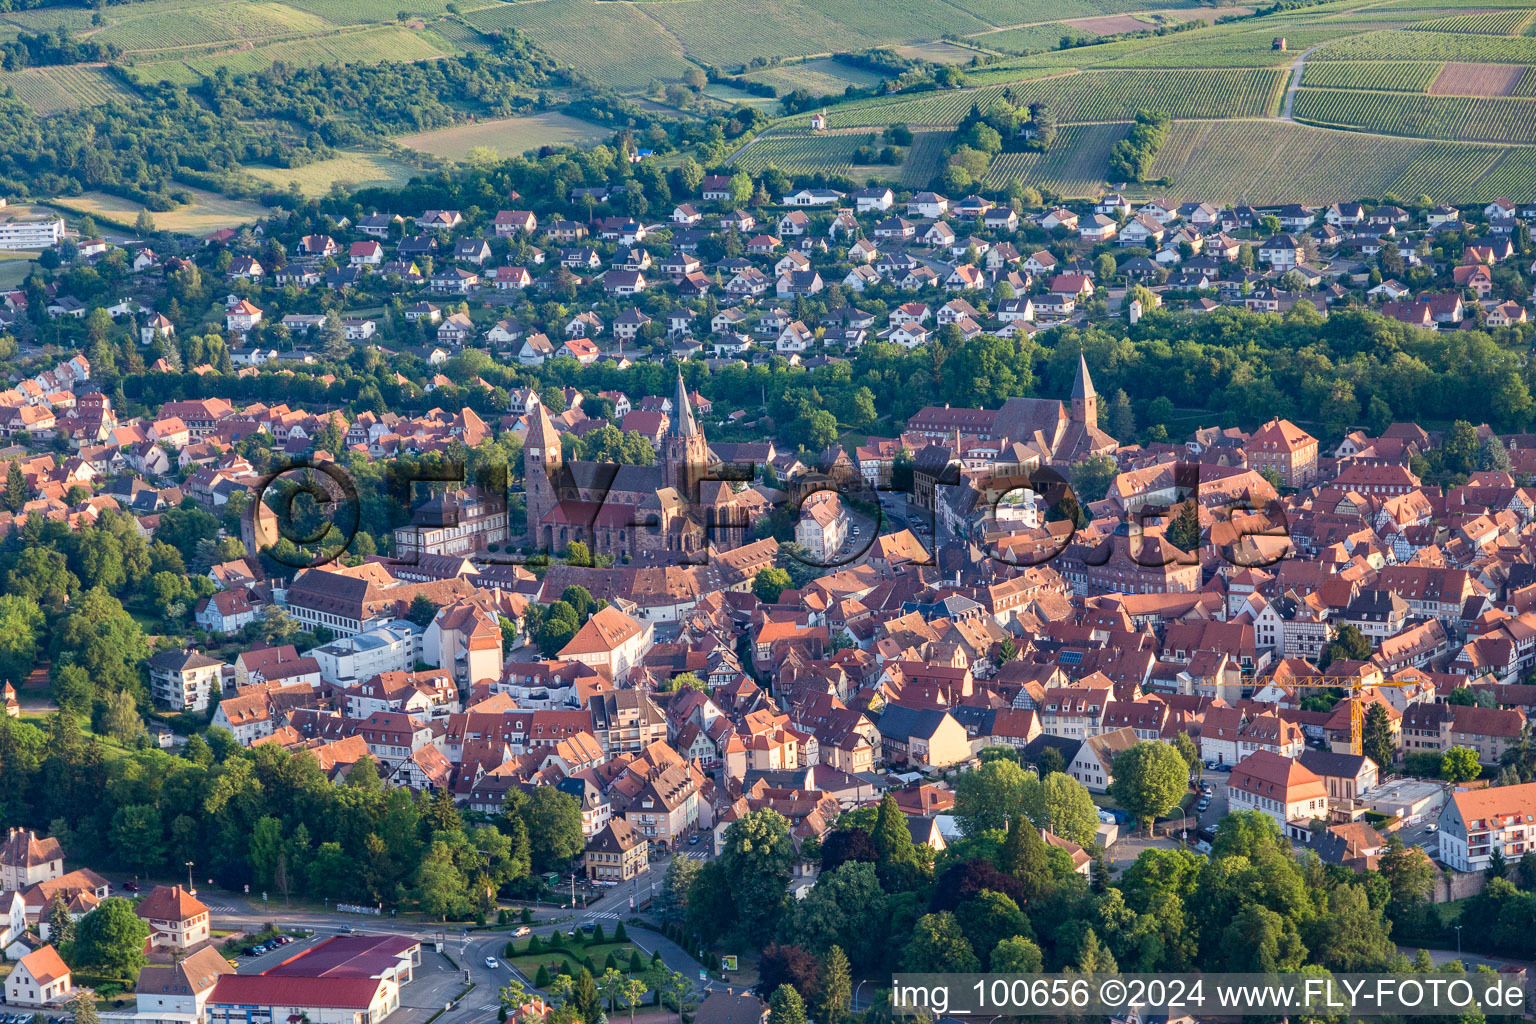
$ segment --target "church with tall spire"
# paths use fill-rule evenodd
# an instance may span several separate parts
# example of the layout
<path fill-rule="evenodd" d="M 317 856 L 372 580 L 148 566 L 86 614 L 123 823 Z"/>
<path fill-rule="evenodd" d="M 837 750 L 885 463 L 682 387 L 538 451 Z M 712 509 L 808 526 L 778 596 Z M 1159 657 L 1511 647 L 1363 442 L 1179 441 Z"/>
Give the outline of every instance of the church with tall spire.
<path fill-rule="evenodd" d="M 1041 398 L 1009 398 L 993 418 L 992 435 L 1006 445 L 1018 443 L 1033 451 L 1042 463 L 1056 465 L 1072 465 L 1094 455 L 1113 454 L 1120 443 L 1098 427 L 1098 398 L 1085 356 L 1081 351 L 1068 405 L 1058 400 Z"/>
<path fill-rule="evenodd" d="M 746 542 L 755 492 L 738 492 L 724 482 L 706 480 L 715 462 L 679 372 L 675 384 L 672 413 L 654 465 L 638 466 L 565 459 L 560 433 L 542 404 L 531 413 L 523 454 L 527 513 L 525 541 L 538 551 L 558 555 L 574 540 L 587 544 L 595 555 L 612 555 L 619 562 L 643 557 L 660 561 L 694 559 L 711 546 L 720 551 Z"/>

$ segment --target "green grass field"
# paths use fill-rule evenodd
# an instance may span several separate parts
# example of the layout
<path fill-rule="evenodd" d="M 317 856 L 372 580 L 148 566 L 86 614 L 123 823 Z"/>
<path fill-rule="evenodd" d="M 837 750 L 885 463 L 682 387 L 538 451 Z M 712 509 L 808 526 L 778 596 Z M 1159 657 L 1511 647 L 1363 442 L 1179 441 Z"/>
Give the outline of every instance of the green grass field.
<path fill-rule="evenodd" d="M 808 61 L 782 65 L 754 73 L 748 77 L 771 85 L 782 93 L 802 89 L 814 95 L 826 95 L 841 94 L 848 85 L 864 88 L 879 84 L 881 76 L 861 68 L 832 59 L 814 59 Z"/>
<path fill-rule="evenodd" d="M 227 197 L 197 189 L 190 189 L 196 198 L 194 203 L 173 211 L 151 213 L 158 228 L 193 234 L 202 234 L 225 227 L 234 227 L 249 223 L 267 214 L 268 210 L 259 204 Z M 131 226 L 143 208 L 140 204 L 101 192 L 88 192 L 78 196 L 55 199 L 53 204 L 78 214 L 89 214 L 101 221 Z"/>
<path fill-rule="evenodd" d="M 324 196 L 337 183 L 353 186 L 404 184 L 417 170 L 409 165 L 385 156 L 357 151 L 349 151 L 338 157 L 297 168 L 286 168 L 249 165 L 245 168 L 249 173 L 276 186 L 285 187 L 291 182 L 297 182 L 302 193 L 307 196 Z"/>
<path fill-rule="evenodd" d="M 1005 53 L 1029 54 L 1057 49 L 1062 37 L 1074 31 L 1059 21 L 987 33 L 969 37 L 969 41 L 985 48 Z"/>
<path fill-rule="evenodd" d="M 70 65 L 28 69 L 23 71 L 0 73 L 0 88 L 9 86 L 18 98 L 36 113 L 45 116 L 117 100 L 131 100 L 132 94 L 109 72 L 95 65 Z"/>
<path fill-rule="evenodd" d="M 556 146 L 599 142 L 613 135 L 612 129 L 558 113 L 544 113 L 539 115 L 484 121 L 398 138 L 399 143 L 445 159 L 461 160 L 475 147 L 489 147 L 503 157 L 510 157 L 545 145 Z"/>

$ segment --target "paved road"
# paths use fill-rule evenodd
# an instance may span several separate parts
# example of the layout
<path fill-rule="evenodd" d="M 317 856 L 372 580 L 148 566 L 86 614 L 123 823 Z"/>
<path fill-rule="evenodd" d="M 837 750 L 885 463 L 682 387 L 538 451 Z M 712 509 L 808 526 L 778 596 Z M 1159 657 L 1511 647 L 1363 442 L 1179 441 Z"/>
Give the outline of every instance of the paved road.
<path fill-rule="evenodd" d="M 1308 58 L 1321 44 L 1308 49 L 1301 53 L 1291 67 L 1292 75 L 1285 97 L 1282 111 L 1279 119 L 1286 121 L 1293 121 L 1292 110 L 1296 94 L 1299 89 Z"/>

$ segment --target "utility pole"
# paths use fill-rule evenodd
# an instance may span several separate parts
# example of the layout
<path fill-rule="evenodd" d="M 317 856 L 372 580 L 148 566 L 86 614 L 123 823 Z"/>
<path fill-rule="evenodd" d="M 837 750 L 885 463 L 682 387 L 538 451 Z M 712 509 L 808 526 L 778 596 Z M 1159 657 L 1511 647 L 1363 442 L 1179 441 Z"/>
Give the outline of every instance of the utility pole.
<path fill-rule="evenodd" d="M 190 860 L 184 863 L 188 870 L 188 883 L 187 890 L 189 894 L 195 892 L 195 887 L 193 884 L 192 870 L 194 862 Z"/>

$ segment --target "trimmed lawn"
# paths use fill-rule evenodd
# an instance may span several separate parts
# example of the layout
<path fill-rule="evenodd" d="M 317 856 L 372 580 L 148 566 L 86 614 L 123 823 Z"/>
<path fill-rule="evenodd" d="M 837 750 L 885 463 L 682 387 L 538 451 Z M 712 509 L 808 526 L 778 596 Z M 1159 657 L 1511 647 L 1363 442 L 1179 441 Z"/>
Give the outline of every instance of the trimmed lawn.
<path fill-rule="evenodd" d="M 510 963 L 530 978 L 535 977 L 541 964 L 548 966 L 551 975 L 566 973 L 574 977 L 580 970 L 586 957 L 590 956 L 596 968 L 593 976 L 601 976 L 607 955 L 612 952 L 619 969 L 627 971 L 631 953 L 639 952 L 642 961 L 649 964 L 649 956 L 630 943 L 608 941 L 584 946 L 577 951 L 569 948 L 551 949 L 546 942 L 541 952 L 531 954 L 521 952 L 511 958 Z M 526 950 L 527 944 L 522 942 L 513 948 Z"/>

